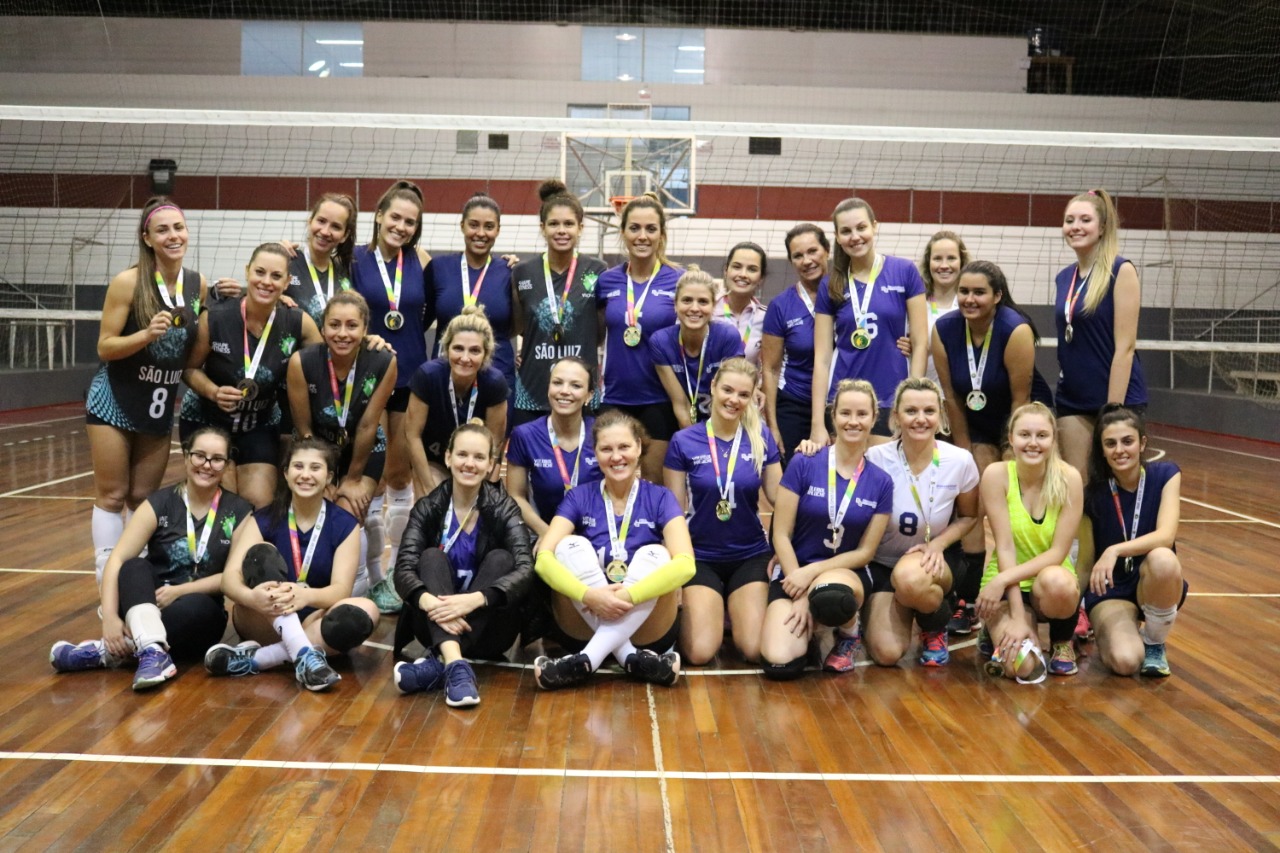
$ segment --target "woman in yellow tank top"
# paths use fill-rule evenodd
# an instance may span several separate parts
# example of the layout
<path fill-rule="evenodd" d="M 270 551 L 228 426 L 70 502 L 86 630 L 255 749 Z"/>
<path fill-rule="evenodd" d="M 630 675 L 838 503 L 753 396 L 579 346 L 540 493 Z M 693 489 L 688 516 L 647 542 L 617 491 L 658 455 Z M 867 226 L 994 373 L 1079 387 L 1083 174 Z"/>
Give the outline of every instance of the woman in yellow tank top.
<path fill-rule="evenodd" d="M 986 625 L 994 655 L 988 671 L 1032 682 L 1043 680 L 1046 670 L 1038 638 L 1038 620 L 1049 621 L 1053 655 L 1047 669 L 1055 674 L 1070 675 L 1077 671 L 1071 637 L 1081 592 L 1068 553 L 1082 514 L 1083 490 L 1080 474 L 1062 461 L 1058 450 L 1056 422 L 1052 412 L 1040 402 L 1020 406 L 1010 417 L 1008 438 L 1014 459 L 1003 465 L 990 465 L 981 477 L 980 493 L 995 539 L 995 552 L 984 574 L 976 610 Z"/>

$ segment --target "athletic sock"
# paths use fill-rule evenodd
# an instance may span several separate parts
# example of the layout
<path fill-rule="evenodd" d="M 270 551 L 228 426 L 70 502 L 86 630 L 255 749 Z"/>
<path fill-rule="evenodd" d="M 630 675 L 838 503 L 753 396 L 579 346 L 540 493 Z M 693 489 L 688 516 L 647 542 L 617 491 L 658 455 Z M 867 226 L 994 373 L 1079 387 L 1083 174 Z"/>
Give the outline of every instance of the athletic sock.
<path fill-rule="evenodd" d="M 124 529 L 124 518 L 119 512 L 111 512 L 95 505 L 92 510 L 91 521 L 91 535 L 95 556 L 95 569 L 98 582 L 100 583 L 105 566 Z"/>
<path fill-rule="evenodd" d="M 390 565 L 394 568 L 398 554 L 399 546 L 408 522 L 413 502 L 413 491 L 412 486 L 407 486 L 401 489 L 388 488 L 386 493 L 387 505 L 387 537 L 391 547 L 391 560 Z"/>
<path fill-rule="evenodd" d="M 142 649 L 150 645 L 156 645 L 167 649 L 167 635 L 158 606 L 151 603 L 134 605 L 126 612 L 125 621 L 133 640 L 135 648 Z"/>
<path fill-rule="evenodd" d="M 280 637 L 290 660 L 296 660 L 299 655 L 308 648 L 311 644 L 302 626 L 301 621 L 296 613 L 291 613 L 276 617 L 272 624 Z"/>
<path fill-rule="evenodd" d="M 1142 604 L 1141 608 L 1144 616 L 1144 623 L 1140 631 L 1144 644 L 1164 644 L 1177 615 L 1177 607 L 1159 607 L 1149 604 Z"/>
<path fill-rule="evenodd" d="M 382 517 L 383 498 L 379 496 L 372 499 L 366 516 L 364 528 L 367 539 L 368 547 L 366 562 L 371 587 L 382 581 L 384 576 L 382 560 L 384 555 L 384 523 Z"/>
<path fill-rule="evenodd" d="M 260 670 L 264 670 L 282 665 L 289 662 L 291 658 L 284 643 L 280 642 L 275 644 L 257 649 L 254 653 L 254 660 Z"/>
<path fill-rule="evenodd" d="M 616 620 L 600 623 L 593 636 L 583 651 L 592 661 L 592 670 L 598 669 L 608 655 L 619 649 L 625 644 L 630 645 L 630 638 L 643 624 L 656 606 L 657 599 L 653 599 L 634 606 L 622 616 Z"/>

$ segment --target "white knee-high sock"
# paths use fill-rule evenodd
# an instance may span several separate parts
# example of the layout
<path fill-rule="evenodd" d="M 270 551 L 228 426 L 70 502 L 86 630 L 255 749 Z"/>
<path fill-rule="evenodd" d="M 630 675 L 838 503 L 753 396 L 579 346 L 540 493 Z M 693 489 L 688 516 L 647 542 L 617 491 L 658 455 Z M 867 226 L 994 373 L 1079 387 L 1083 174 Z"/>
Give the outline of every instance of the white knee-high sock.
<path fill-rule="evenodd" d="M 1144 617 L 1144 623 L 1140 633 L 1145 644 L 1164 644 L 1177 615 L 1177 606 L 1163 608 L 1143 603 L 1141 607 Z"/>
<path fill-rule="evenodd" d="M 386 493 L 387 503 L 387 537 L 391 547 L 391 559 L 390 566 L 394 569 L 401 540 L 408 522 L 413 503 L 413 491 L 412 486 L 407 486 L 401 489 L 388 488 Z"/>
<path fill-rule="evenodd" d="M 360 528 L 360 550 L 356 576 L 353 585 L 352 593 L 353 597 L 364 597 L 368 592 L 371 585 L 368 570 L 368 541 L 365 529 Z"/>
<path fill-rule="evenodd" d="M 295 612 L 276 617 L 273 621 L 273 626 L 280 637 L 290 660 L 294 660 L 311 645 L 299 618 Z"/>
<path fill-rule="evenodd" d="M 135 648 L 140 651 L 150 645 L 154 645 L 167 649 L 167 633 L 163 624 L 160 609 L 156 604 L 136 604 L 126 612 L 125 622 L 133 638 Z"/>
<path fill-rule="evenodd" d="M 656 606 L 658 600 L 654 599 L 634 605 L 627 613 L 615 620 L 600 623 L 595 634 L 584 651 L 592 660 L 595 666 L 600 666 L 595 662 L 597 654 L 601 661 L 611 653 L 620 663 L 625 665 L 626 658 L 637 651 L 630 638 L 645 622 Z M 638 550 L 631 562 L 623 582 L 625 586 L 632 586 L 655 569 L 669 561 L 670 557 L 666 549 L 659 546 L 652 546 Z"/>
<path fill-rule="evenodd" d="M 371 585 L 375 585 L 383 580 L 384 575 L 382 562 L 384 554 L 384 524 L 382 516 L 383 497 L 379 496 L 372 499 L 366 516 L 364 528 L 368 544 L 366 562 L 369 578 Z"/>
<path fill-rule="evenodd" d="M 257 649 L 254 654 L 254 660 L 260 670 L 264 670 L 282 665 L 292 660 L 283 641 L 275 644 Z"/>
<path fill-rule="evenodd" d="M 124 529 L 124 519 L 120 512 L 111 512 L 95 505 L 92 510 L 91 523 L 91 536 L 94 550 L 95 568 L 98 583 L 100 584 L 103 571 L 110 556 Z"/>

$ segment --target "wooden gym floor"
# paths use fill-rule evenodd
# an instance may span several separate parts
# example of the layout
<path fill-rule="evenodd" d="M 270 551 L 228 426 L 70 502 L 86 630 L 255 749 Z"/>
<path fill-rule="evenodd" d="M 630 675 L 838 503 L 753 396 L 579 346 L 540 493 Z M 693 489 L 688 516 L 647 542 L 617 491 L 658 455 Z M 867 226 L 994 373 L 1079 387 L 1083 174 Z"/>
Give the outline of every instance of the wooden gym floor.
<path fill-rule="evenodd" d="M 473 710 L 452 711 L 439 695 L 400 697 L 392 682 L 389 645 L 395 619 L 384 620 L 371 642 L 338 665 L 344 680 L 327 695 L 299 691 L 288 668 L 241 680 L 212 680 L 196 665 L 156 692 L 134 695 L 125 671 L 55 675 L 46 661 L 51 643 L 99 635 L 89 541 L 91 476 L 81 408 L 68 406 L 0 417 L 0 749 L 0 850 L 93 849 L 124 850 L 671 850 L 1259 850 L 1280 848 L 1280 448 L 1159 428 L 1151 450 L 1180 462 L 1184 472 L 1180 549 L 1192 591 L 1170 639 L 1170 679 L 1116 678 L 1087 656 L 1079 676 L 1026 687 L 986 677 L 970 640 L 953 645 L 953 662 L 945 669 L 867 667 L 839 677 L 815 673 L 792 684 L 771 684 L 731 655 L 663 690 L 602 673 L 588 687 L 554 694 L 538 692 L 526 663 L 477 666 L 483 703 Z"/>

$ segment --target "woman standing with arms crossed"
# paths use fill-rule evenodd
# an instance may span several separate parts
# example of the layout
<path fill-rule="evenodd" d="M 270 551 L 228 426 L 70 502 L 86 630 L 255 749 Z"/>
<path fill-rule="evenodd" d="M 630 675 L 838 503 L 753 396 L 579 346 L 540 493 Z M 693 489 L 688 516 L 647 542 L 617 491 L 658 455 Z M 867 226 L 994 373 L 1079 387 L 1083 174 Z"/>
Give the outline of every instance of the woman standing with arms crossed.
<path fill-rule="evenodd" d="M 870 381 L 880 399 L 887 401 L 878 414 L 872 433 L 888 438 L 889 404 L 901 379 L 924 376 L 928 355 L 927 308 L 921 274 L 908 259 L 879 254 L 874 248 L 879 226 L 868 203 L 855 197 L 842 201 L 833 212 L 837 246 L 827 287 L 819 290 L 815 310 L 814 378 L 811 405 L 810 439 L 822 446 L 829 438 L 823 417 L 835 386 L 841 379 L 854 378 Z M 912 353 L 908 361 L 897 348 L 897 330 L 907 328 Z"/>
<path fill-rule="evenodd" d="M 680 671 L 680 655 L 673 651 L 678 619 L 677 590 L 694 575 L 693 550 L 683 512 L 668 489 L 640 478 L 639 468 L 645 437 L 641 423 L 623 412 L 607 411 L 595 421 L 594 445 L 603 470 L 603 481 L 570 489 L 538 546 L 535 570 L 552 591 L 552 611 L 562 647 L 582 650 L 556 659 L 541 656 L 535 663 L 535 678 L 542 689 L 556 689 L 583 683 L 611 654 L 637 680 L 668 686 L 675 684 Z"/>
<path fill-rule="evenodd" d="M 105 299 L 97 348 L 102 364 L 93 379 L 87 394 L 86 425 L 93 465 L 95 496 L 91 525 L 96 575 L 100 583 L 104 567 L 125 527 L 124 510 L 137 508 L 160 485 L 169 457 L 175 395 L 184 369 L 190 366 L 196 335 L 196 317 L 206 301 L 207 285 L 203 276 L 182 266 L 190 239 L 183 211 L 166 197 L 153 197 L 143 206 L 138 229 L 138 262 L 112 278 Z"/>
<path fill-rule="evenodd" d="M 1076 262 L 1060 271 L 1056 277 L 1055 320 L 1058 336 L 1059 381 L 1056 396 L 1063 458 L 1087 478 L 1090 441 L 1099 408 L 1107 402 L 1120 403 L 1141 413 L 1147 403 L 1147 389 L 1136 345 L 1141 298 L 1140 283 L 1134 264 L 1119 255 L 1117 211 L 1112 197 L 1105 189 L 1094 189 L 1073 197 L 1066 207 L 1063 224 L 1064 241 L 1076 254 Z"/>
<path fill-rule="evenodd" d="M 852 669 L 859 642 L 855 633 L 859 609 L 872 593 L 889 590 L 887 575 L 873 575 L 869 565 L 880 543 L 893 507 L 893 482 L 886 473 L 865 459 L 871 428 L 876 419 L 877 403 L 874 388 L 866 380 L 841 380 L 832 405 L 835 443 L 819 447 L 806 440 L 783 476 L 774 513 L 773 540 L 779 567 L 771 583 L 761 647 L 765 677 L 777 680 L 792 680 L 803 674 L 807 653 L 817 624 L 835 629 L 835 643 L 825 660 L 824 669 L 841 673 Z"/>
<path fill-rule="evenodd" d="M 984 509 L 995 537 L 995 552 L 983 575 L 976 608 L 994 652 L 987 671 L 1033 682 L 1044 679 L 1045 667 L 1038 637 L 1038 620 L 1049 621 L 1052 656 L 1046 671 L 1059 675 L 1073 675 L 1078 671 L 1072 639 L 1080 593 L 1069 551 L 1082 514 L 1082 487 L 1079 473 L 1060 458 L 1054 415 L 1044 404 L 1032 402 L 1013 411 L 1007 434 L 1014 459 L 1002 464 L 992 464 L 982 475 L 980 489 Z"/>
<path fill-rule="evenodd" d="M 937 319 L 931 346 L 955 446 L 971 451 L 980 474 L 1000 458 L 1010 413 L 1033 400 L 1052 406 L 1052 393 L 1035 366 L 1035 352 L 1039 337 L 1037 329 L 1012 298 L 1004 272 L 992 262 L 978 260 L 966 264 L 959 277 L 958 310 Z M 955 589 L 959 603 L 948 631 L 961 635 L 971 634 L 976 622 L 974 608 L 985 561 L 985 534 L 979 522 L 962 541 L 966 566 Z"/>
<path fill-rule="evenodd" d="M 675 285 L 681 273 L 666 257 L 666 214 L 656 195 L 649 193 L 631 200 L 622 210 L 620 229 L 622 242 L 627 254 L 627 262 L 604 271 L 596 285 L 604 337 L 601 387 L 603 406 L 619 409 L 640 421 L 649 439 L 641 465 L 642 475 L 651 483 L 660 483 L 667 444 L 679 425 L 649 353 L 648 340 L 656 331 L 676 325 Z"/>
<path fill-rule="evenodd" d="M 654 332 L 649 341 L 649 354 L 668 397 L 673 414 L 681 428 L 704 421 L 709 414 L 711 381 L 724 359 L 743 355 L 742 340 L 733 326 L 713 320 L 714 282 L 708 274 L 691 265 L 681 276 L 676 285 L 675 309 L 679 324 Z"/>
<path fill-rule="evenodd" d="M 731 249 L 725 262 L 723 273 L 725 293 L 716 302 L 714 309 L 716 318 L 732 325 L 738 330 L 744 349 L 744 357 L 759 368 L 763 327 L 766 310 L 758 297 L 760 287 L 767 273 L 767 258 L 763 249 L 755 243 L 744 242 L 736 245 Z"/>
<path fill-rule="evenodd" d="M 404 420 L 410 397 L 409 382 L 419 367 L 427 360 L 425 332 L 432 319 L 427 316 L 423 270 L 431 258 L 419 245 L 423 204 L 422 191 L 410 181 L 396 181 L 380 198 L 375 213 L 371 243 L 355 250 L 352 271 L 353 284 L 369 305 L 371 316 L 369 332 L 385 339 L 396 351 L 397 371 L 396 387 L 387 405 L 387 449 L 384 476 L 387 504 L 386 539 L 391 543 L 391 565 L 395 562 L 396 551 L 413 503 L 410 460 L 404 433 Z M 365 521 L 368 544 L 368 566 L 370 577 L 382 575 L 383 533 L 382 508 L 384 497 L 378 496 L 371 501 Z M 388 578 L 372 590 L 381 612 L 397 612 L 400 607 Z"/>
<path fill-rule="evenodd" d="M 562 180 L 548 180 L 538 188 L 542 202 L 539 214 L 541 232 L 547 246 L 545 254 L 517 264 L 510 275 L 514 286 L 515 328 L 520 330 L 522 341 L 514 395 L 514 428 L 534 420 L 554 409 L 547 409 L 549 379 L 552 365 L 564 358 L 579 358 L 594 377 L 598 367 L 598 313 L 596 299 L 597 281 L 607 267 L 602 260 L 578 254 L 585 212 L 579 200 L 568 192 Z"/>
<path fill-rule="evenodd" d="M 712 660 L 723 644 L 726 606 L 730 617 L 734 644 L 746 662 L 758 662 L 761 635 L 768 599 L 768 564 L 773 553 L 757 512 L 761 491 L 773 503 L 782 474 L 779 454 L 771 436 L 763 429 L 754 399 L 758 371 L 742 356 L 724 361 L 711 381 L 711 403 L 708 421 L 678 431 L 668 449 L 664 471 L 666 485 L 679 504 L 686 507 L 691 538 L 695 539 L 695 576 L 685 585 L 682 596 L 681 645 L 686 660 L 699 666 Z"/>
<path fill-rule="evenodd" d="M 761 358 L 766 405 L 766 420 L 786 463 L 810 433 L 814 344 L 814 315 L 818 289 L 825 286 L 830 249 L 828 239 L 820 226 L 805 222 L 792 228 L 785 237 L 787 254 L 798 276 L 797 284 L 781 293 L 771 301 L 766 312 L 762 337 Z"/>
<path fill-rule="evenodd" d="M 1085 519 L 1080 531 L 1080 564 L 1082 576 L 1088 572 L 1089 584 L 1084 595 L 1085 606 L 1095 630 L 1100 658 L 1115 674 L 1127 676 L 1139 671 L 1143 676 L 1166 677 L 1170 675 L 1165 648 L 1167 637 L 1188 590 L 1175 544 L 1179 520 L 1181 471 L 1175 463 L 1161 460 L 1143 464 L 1147 438 L 1142 416 L 1115 404 L 1104 405 L 1095 427 L 1090 480 L 1085 492 Z"/>

